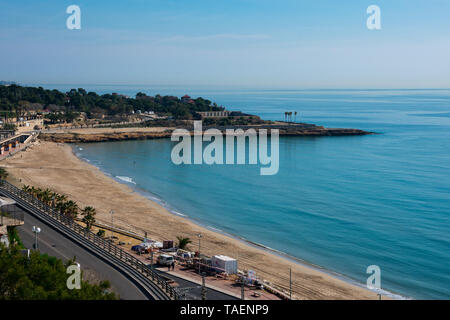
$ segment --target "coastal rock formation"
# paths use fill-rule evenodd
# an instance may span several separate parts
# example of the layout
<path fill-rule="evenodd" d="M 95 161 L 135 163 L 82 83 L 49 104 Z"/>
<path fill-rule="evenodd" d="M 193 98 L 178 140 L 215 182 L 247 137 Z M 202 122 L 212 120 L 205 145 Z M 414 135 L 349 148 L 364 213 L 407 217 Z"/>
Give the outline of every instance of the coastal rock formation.
<path fill-rule="evenodd" d="M 171 134 L 171 130 L 167 132 L 128 132 L 106 133 L 89 133 L 85 134 L 73 133 L 41 133 L 38 138 L 44 141 L 48 141 L 60 143 L 79 143 L 102 142 L 112 141 L 135 140 L 153 139 L 166 138 L 170 138 Z"/>
<path fill-rule="evenodd" d="M 60 143 L 78 143 L 101 142 L 112 141 L 153 139 L 170 138 L 173 129 L 154 131 L 141 131 L 136 128 L 136 131 L 121 132 L 112 130 L 108 132 L 88 132 L 84 133 L 76 132 L 62 132 L 40 133 L 39 138 L 44 141 L 48 141 Z M 333 128 L 326 128 L 322 126 L 308 125 L 265 125 L 263 126 L 237 126 L 228 129 L 241 129 L 245 130 L 251 128 L 256 130 L 261 129 L 278 129 L 281 136 L 299 136 L 310 137 L 333 136 L 339 136 L 362 135 L 373 134 L 373 132 L 369 132 L 357 129 Z M 216 128 L 225 132 L 225 128 Z"/>
<path fill-rule="evenodd" d="M 317 137 L 322 136 L 339 136 L 360 135 L 364 135 L 373 134 L 373 132 L 369 132 L 357 129 L 333 128 L 329 128 L 317 127 L 313 129 L 299 130 L 286 130 L 280 129 L 280 135 L 289 136 L 308 136 L 312 137 L 317 136 Z"/>

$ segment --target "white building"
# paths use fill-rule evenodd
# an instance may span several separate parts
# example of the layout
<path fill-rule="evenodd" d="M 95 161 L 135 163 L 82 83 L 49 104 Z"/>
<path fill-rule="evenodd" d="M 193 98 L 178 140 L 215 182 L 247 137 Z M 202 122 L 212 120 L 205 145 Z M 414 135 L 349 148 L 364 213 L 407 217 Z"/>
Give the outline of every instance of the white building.
<path fill-rule="evenodd" d="M 229 117 L 231 113 L 230 111 L 209 111 L 205 112 L 198 112 L 201 116 L 203 118 L 220 118 Z"/>

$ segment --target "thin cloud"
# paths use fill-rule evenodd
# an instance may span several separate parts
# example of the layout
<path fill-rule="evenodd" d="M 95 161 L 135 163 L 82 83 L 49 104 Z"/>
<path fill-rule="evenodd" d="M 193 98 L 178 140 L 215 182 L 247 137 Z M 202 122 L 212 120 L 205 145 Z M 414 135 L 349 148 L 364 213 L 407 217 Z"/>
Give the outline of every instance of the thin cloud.
<path fill-rule="evenodd" d="M 182 41 L 182 42 L 205 41 L 222 39 L 235 40 L 254 40 L 269 39 L 270 36 L 262 34 L 212 34 L 214 35 L 194 36 L 176 36 L 160 39 L 159 42 L 178 42 Z"/>

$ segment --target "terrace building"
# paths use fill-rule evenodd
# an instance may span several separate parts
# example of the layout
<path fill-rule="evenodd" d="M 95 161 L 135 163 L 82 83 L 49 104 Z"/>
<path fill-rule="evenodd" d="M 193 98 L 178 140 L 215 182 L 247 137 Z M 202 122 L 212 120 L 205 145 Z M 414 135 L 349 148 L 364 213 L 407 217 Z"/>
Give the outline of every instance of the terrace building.
<path fill-rule="evenodd" d="M 223 118 L 228 117 L 232 114 L 231 113 L 230 111 L 208 111 L 204 112 L 197 112 L 201 115 L 202 119 L 207 118 Z"/>

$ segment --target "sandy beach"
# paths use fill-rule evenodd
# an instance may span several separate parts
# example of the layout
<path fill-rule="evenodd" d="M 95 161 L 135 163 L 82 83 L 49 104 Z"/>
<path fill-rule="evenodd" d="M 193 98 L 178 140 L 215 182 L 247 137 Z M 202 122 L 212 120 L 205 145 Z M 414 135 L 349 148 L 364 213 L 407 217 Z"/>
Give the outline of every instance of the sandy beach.
<path fill-rule="evenodd" d="M 36 143 L 27 149 L 0 163 L 9 172 L 11 181 L 20 186 L 25 184 L 43 188 L 49 188 L 59 193 L 66 194 L 69 198 L 78 202 L 80 206 L 94 206 L 97 210 L 97 220 L 106 223 L 110 222 L 110 210 L 114 209 L 115 213 L 114 217 L 115 225 L 142 234 L 148 231 L 148 237 L 160 241 L 166 239 L 175 240 L 177 236 L 186 236 L 192 239 L 191 250 L 197 250 L 197 233 L 203 233 L 201 252 L 209 255 L 222 254 L 237 258 L 239 262 L 239 268 L 256 270 L 258 276 L 287 288 L 289 287 L 289 268 L 292 268 L 293 290 L 297 299 L 378 299 L 376 294 L 364 288 L 356 286 L 308 266 L 296 263 L 272 253 L 219 233 L 214 232 L 199 226 L 187 219 L 174 215 L 161 206 L 102 173 L 99 169 L 77 158 L 69 145 L 42 141 Z"/>

